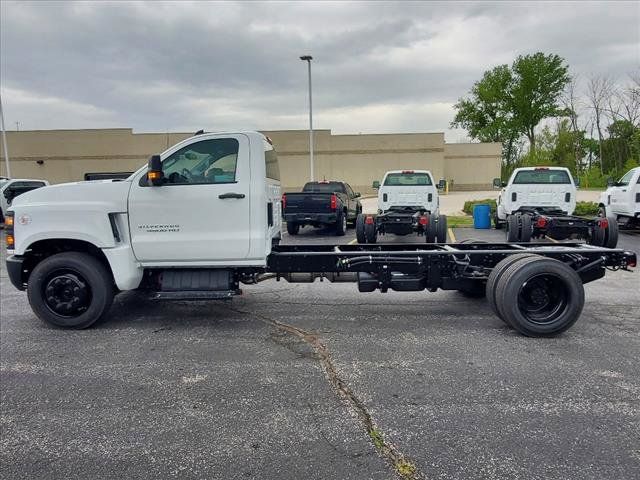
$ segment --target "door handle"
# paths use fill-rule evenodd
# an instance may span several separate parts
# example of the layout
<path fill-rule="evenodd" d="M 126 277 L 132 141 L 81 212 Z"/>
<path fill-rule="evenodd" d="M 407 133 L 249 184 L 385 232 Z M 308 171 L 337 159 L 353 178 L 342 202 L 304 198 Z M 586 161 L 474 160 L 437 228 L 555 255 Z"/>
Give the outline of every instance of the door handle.
<path fill-rule="evenodd" d="M 245 198 L 245 194 L 229 192 L 227 193 L 221 194 L 217 197 L 220 199 L 240 199 Z"/>

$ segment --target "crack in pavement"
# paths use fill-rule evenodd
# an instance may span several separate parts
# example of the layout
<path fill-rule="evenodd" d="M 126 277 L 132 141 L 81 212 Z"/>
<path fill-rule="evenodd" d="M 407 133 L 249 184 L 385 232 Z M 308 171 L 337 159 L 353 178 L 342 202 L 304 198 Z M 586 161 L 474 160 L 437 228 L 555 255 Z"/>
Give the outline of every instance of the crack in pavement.
<path fill-rule="evenodd" d="M 297 337 L 313 348 L 316 359 L 320 361 L 329 382 L 337 393 L 346 400 L 348 404 L 355 413 L 371 442 L 378 452 L 394 469 L 397 474 L 404 480 L 424 480 L 424 476 L 410 460 L 393 444 L 385 439 L 384 435 L 377 427 L 365 404 L 351 389 L 339 375 L 327 347 L 320 340 L 317 336 L 300 328 L 254 312 L 241 310 L 228 306 L 224 306 L 230 310 L 242 314 L 251 315 L 268 325 L 293 336 Z M 275 342 L 286 348 L 290 348 L 280 342 Z"/>

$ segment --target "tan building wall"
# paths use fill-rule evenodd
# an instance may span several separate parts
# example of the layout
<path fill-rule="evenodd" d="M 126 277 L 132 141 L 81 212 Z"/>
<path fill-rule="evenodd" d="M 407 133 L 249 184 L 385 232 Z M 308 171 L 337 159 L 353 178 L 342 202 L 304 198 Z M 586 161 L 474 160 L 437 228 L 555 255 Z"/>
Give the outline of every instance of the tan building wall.
<path fill-rule="evenodd" d="M 383 134 L 365 135 L 332 135 L 330 130 L 316 130 L 314 134 L 315 179 L 334 179 L 348 181 L 355 190 L 364 194 L 373 192 L 371 185 L 374 180 L 380 180 L 386 170 L 401 169 L 430 169 L 436 179 L 444 178 L 453 181 L 454 189 L 476 190 L 489 188 L 493 178 L 500 176 L 501 147 L 499 143 L 477 144 L 445 144 L 443 133 Z M 82 180 L 87 172 L 112 172 L 133 171 L 143 165 L 151 154 L 160 152 L 183 139 L 189 137 L 191 133 L 133 133 L 131 129 L 100 129 L 96 130 L 59 130 L 7 132 L 12 174 L 13 178 L 44 178 L 53 183 Z M 292 130 L 288 131 L 264 131 L 272 140 L 278 153 L 283 187 L 288 191 L 299 190 L 309 177 L 308 130 Z M 0 175 L 5 175 L 3 158 Z"/>

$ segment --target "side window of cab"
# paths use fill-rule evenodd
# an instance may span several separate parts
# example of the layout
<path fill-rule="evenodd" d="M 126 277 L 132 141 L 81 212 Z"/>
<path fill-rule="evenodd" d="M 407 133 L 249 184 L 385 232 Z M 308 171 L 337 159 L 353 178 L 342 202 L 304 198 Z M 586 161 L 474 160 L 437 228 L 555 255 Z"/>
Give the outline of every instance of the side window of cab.
<path fill-rule="evenodd" d="M 624 186 L 628 186 L 630 182 L 634 172 L 635 171 L 631 170 L 625 174 L 618 182 L 618 186 L 622 187 Z"/>
<path fill-rule="evenodd" d="M 163 160 L 162 166 L 164 185 L 191 185 L 236 183 L 236 179 L 239 145 L 238 139 L 230 138 L 219 138 L 199 141 L 185 146 L 173 153 Z M 146 175 L 141 178 L 140 186 L 146 186 Z"/>

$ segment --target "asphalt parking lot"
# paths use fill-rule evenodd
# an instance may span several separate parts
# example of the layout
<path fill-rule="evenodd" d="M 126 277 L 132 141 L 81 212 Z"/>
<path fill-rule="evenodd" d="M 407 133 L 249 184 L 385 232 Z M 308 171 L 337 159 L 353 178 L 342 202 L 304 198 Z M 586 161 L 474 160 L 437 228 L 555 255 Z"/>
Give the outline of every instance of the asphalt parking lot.
<path fill-rule="evenodd" d="M 65 331 L 45 326 L 32 315 L 25 294 L 10 287 L 2 258 L 0 344 L 1 415 L 0 470 L 2 478 L 135 478 L 398 479 L 393 463 L 409 478 L 468 479 L 628 479 L 640 477 L 640 272 L 613 272 L 586 287 L 587 302 L 581 318 L 571 330 L 553 339 L 521 338 L 493 316 L 484 300 L 464 298 L 456 292 L 360 294 L 353 284 L 267 282 L 244 289 L 244 295 L 229 302 L 199 303 L 156 303 L 135 292 L 118 296 L 107 321 L 86 331 Z M 295 239 L 285 234 L 284 243 L 349 243 L 355 238 L 352 228 L 344 238 L 306 227 Z M 456 239 L 472 238 L 503 241 L 503 232 L 454 229 Z M 619 247 L 640 252 L 640 235 L 623 233 Z M 380 241 L 421 241 L 421 237 L 389 237 Z"/>

